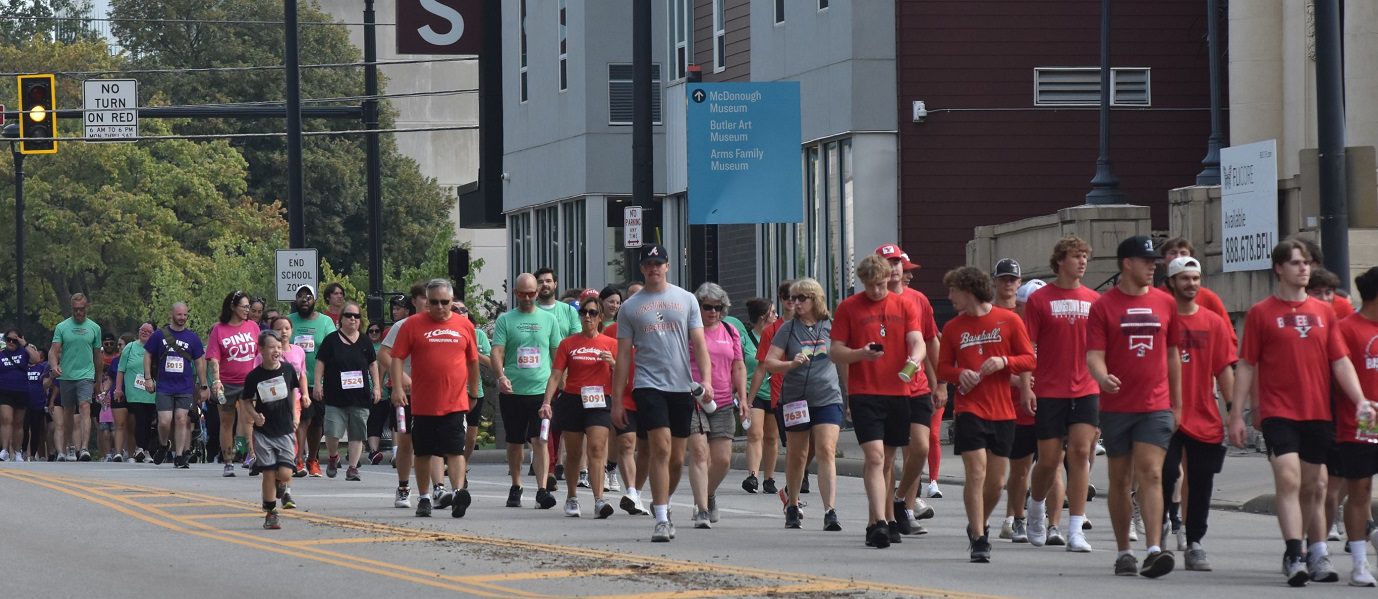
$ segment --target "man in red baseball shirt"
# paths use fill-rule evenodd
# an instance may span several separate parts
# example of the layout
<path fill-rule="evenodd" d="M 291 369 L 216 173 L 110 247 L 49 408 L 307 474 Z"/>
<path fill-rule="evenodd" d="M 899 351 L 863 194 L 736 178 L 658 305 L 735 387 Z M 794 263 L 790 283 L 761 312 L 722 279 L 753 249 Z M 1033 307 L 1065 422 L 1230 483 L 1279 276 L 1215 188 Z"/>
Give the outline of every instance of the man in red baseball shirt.
<path fill-rule="evenodd" d="M 1335 413 L 1337 463 L 1332 464 L 1330 475 L 1343 478 L 1349 494 L 1344 513 L 1347 531 L 1363 531 L 1369 514 L 1373 474 L 1378 474 L 1378 447 L 1372 431 L 1359 432 L 1355 410 L 1345 409 L 1344 400 L 1338 398 Z M 1355 279 L 1355 287 L 1362 301 L 1362 309 L 1340 320 L 1337 326 L 1349 352 L 1362 388 L 1378 390 L 1378 266 L 1368 270 Z M 1351 586 L 1373 587 L 1378 583 L 1369 571 L 1366 554 L 1366 540 L 1356 534 L 1350 537 L 1348 544 L 1353 564 L 1350 581 Z M 1378 531 L 1374 531 L 1367 542 L 1378 540 Z"/>

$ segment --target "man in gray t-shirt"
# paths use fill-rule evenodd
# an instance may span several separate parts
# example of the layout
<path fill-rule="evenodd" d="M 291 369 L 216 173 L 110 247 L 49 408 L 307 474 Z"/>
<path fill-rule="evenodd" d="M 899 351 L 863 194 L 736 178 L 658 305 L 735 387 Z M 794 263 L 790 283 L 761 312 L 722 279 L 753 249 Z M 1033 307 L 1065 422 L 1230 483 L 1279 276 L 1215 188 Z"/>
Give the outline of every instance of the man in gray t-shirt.
<path fill-rule="evenodd" d="M 689 393 L 691 386 L 689 351 L 693 350 L 706 396 L 713 397 L 711 369 L 698 302 L 693 295 L 667 281 L 668 255 L 662 246 L 646 245 L 640 251 L 640 270 L 646 282 L 643 289 L 623 303 L 618 315 L 618 353 L 614 375 L 612 397 L 622 397 L 626 387 L 633 348 L 636 352 L 635 386 L 632 393 L 637 408 L 638 436 L 650 443 L 649 473 L 656 524 L 652 542 L 668 542 L 673 535 L 673 525 L 668 518 L 670 499 L 678 483 L 695 404 Z M 614 423 L 621 428 L 628 424 L 622 402 L 611 402 Z"/>

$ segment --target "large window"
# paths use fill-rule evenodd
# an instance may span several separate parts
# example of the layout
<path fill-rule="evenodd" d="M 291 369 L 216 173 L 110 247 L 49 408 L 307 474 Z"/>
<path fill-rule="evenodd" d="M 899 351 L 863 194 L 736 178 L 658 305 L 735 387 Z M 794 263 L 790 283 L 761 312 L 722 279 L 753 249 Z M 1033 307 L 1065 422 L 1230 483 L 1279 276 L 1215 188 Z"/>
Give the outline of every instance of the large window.
<path fill-rule="evenodd" d="M 853 221 L 852 149 L 850 138 L 818 143 L 804 148 L 803 157 L 806 177 L 804 222 L 800 224 L 781 224 L 761 225 L 758 231 L 763 249 L 758 267 L 761 277 L 757 284 L 764 297 L 774 297 L 774 289 L 781 280 L 806 276 L 817 279 L 823 287 L 830 306 L 834 305 L 853 293 L 856 288 L 854 277 L 856 254 L 852 229 Z"/>
<path fill-rule="evenodd" d="M 536 268 L 547 267 L 554 268 L 558 267 L 557 261 L 560 256 L 558 245 L 560 238 L 559 213 L 557 205 L 535 209 L 535 224 L 532 237 L 540 242 L 535 245 L 534 255 Z"/>
<path fill-rule="evenodd" d="M 560 279 L 566 281 L 569 286 L 587 286 L 589 282 L 587 275 L 587 263 L 585 203 L 582 199 L 561 204 L 563 227 L 563 234 L 560 240 L 563 257 L 560 273 Z"/>
<path fill-rule="evenodd" d="M 634 112 L 633 101 L 633 64 L 609 64 L 609 125 L 632 125 Z M 652 120 L 655 125 L 660 125 L 662 118 L 661 102 L 662 98 L 660 65 L 652 64 Z"/>
<path fill-rule="evenodd" d="M 587 250 L 587 228 L 584 198 L 522 210 L 508 215 L 510 257 L 509 280 L 524 272 L 531 272 L 542 267 L 551 267 L 566 287 L 577 287 L 588 285 Z"/>
<path fill-rule="evenodd" d="M 519 85 L 519 101 L 524 103 L 529 99 L 528 86 L 528 50 L 527 27 L 527 0 L 520 0 L 519 36 L 520 42 L 519 73 L 518 83 Z"/>
<path fill-rule="evenodd" d="M 568 88 L 568 45 L 567 22 L 567 0 L 559 0 L 558 5 L 558 21 L 559 53 L 558 57 L 559 67 L 559 91 L 564 93 Z"/>
<path fill-rule="evenodd" d="M 510 282 L 515 280 L 518 273 L 533 271 L 531 253 L 532 248 L 531 229 L 531 212 L 520 212 L 509 215 L 508 222 L 510 257 L 508 280 Z"/>
<path fill-rule="evenodd" d="M 725 68 L 725 7 L 724 5 L 726 0 L 713 0 L 713 45 L 714 67 L 714 72 L 722 72 Z"/>
<path fill-rule="evenodd" d="M 785 0 L 774 0 L 774 23 L 778 25 L 785 23 Z"/>
<path fill-rule="evenodd" d="M 668 0 L 668 19 L 670 38 L 673 43 L 671 51 L 672 80 L 685 79 L 688 67 L 692 62 L 692 8 L 690 0 Z"/>

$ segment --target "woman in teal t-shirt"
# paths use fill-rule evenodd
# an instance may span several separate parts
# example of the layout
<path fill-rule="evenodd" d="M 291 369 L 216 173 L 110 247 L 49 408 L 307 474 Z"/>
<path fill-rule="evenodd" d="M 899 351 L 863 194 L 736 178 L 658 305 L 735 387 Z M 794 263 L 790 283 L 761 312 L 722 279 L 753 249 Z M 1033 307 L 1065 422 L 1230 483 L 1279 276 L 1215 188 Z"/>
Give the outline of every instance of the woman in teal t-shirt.
<path fill-rule="evenodd" d="M 155 395 L 146 390 L 144 377 L 145 345 L 156 329 L 152 323 L 141 323 L 138 333 L 139 343 L 127 343 L 121 351 L 115 384 L 116 403 L 125 402 L 129 414 L 133 416 L 133 436 L 135 443 L 134 461 L 141 463 L 147 458 L 146 448 L 153 447 L 156 440 L 152 436 L 156 431 L 156 414 Z"/>

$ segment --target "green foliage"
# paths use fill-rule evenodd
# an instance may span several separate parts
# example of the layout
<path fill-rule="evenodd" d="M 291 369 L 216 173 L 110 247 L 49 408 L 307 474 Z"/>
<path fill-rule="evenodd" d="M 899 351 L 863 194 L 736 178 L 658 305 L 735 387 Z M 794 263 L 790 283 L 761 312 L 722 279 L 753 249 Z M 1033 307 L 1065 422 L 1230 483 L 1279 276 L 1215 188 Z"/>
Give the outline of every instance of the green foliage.
<path fill-rule="evenodd" d="M 88 21 L 73 18 L 89 15 L 92 5 L 89 0 L 5 0 L 0 6 L 0 45 L 17 45 L 32 39 L 37 36 L 65 43 L 94 40 L 98 37 Z"/>

